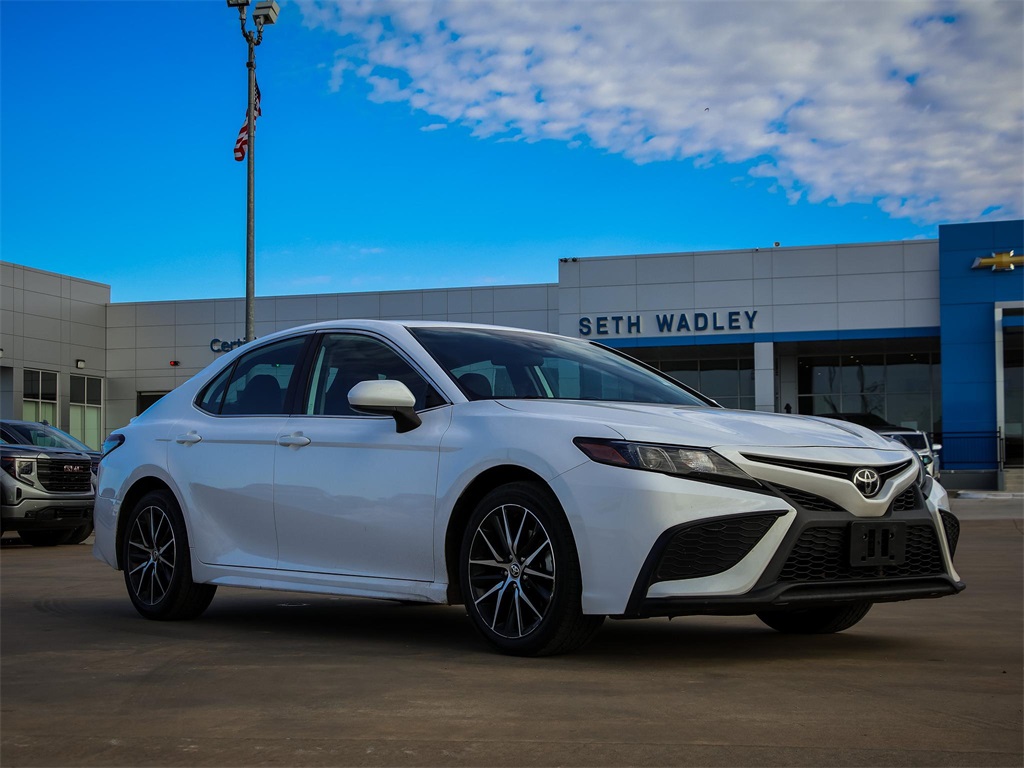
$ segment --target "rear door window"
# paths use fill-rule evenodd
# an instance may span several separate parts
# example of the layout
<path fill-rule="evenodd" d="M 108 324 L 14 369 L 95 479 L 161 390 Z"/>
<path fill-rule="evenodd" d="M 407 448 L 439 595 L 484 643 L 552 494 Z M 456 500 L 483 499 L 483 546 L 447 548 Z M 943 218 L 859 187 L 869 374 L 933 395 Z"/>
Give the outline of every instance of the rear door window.
<path fill-rule="evenodd" d="M 201 395 L 197 404 L 203 410 L 213 414 L 240 416 L 257 415 L 287 415 L 290 392 L 295 383 L 294 378 L 300 363 L 308 337 L 302 336 L 267 345 L 240 357 L 236 364 L 218 376 Z"/>

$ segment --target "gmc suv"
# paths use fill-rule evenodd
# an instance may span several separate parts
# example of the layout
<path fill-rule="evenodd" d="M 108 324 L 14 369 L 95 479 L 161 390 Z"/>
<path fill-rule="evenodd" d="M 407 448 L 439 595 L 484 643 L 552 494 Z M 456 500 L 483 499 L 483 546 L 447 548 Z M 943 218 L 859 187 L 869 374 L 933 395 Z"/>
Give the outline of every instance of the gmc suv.
<path fill-rule="evenodd" d="M 43 423 L 4 421 L 0 425 L 0 514 L 0 531 L 17 531 L 24 542 L 34 546 L 52 546 L 64 543 L 81 543 L 92 531 L 92 517 L 94 494 L 92 477 L 100 455 L 70 436 Z"/>

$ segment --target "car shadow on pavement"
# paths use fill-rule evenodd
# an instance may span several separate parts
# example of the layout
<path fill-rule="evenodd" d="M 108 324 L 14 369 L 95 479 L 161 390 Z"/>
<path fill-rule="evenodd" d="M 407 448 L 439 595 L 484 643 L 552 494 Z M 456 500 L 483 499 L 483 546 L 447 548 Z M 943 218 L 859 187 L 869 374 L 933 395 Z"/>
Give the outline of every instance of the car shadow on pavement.
<path fill-rule="evenodd" d="M 259 652 L 284 645 L 292 651 L 300 648 L 305 661 L 336 658 L 339 652 L 385 655 L 495 655 L 477 635 L 462 607 L 286 593 L 257 593 L 229 592 L 219 594 L 201 619 L 182 622 L 152 622 L 139 617 L 126 600 L 87 598 L 75 605 L 63 600 L 67 612 L 103 631 L 104 642 L 130 638 L 207 643 Z M 928 635 L 894 630 L 881 620 L 873 627 L 870 614 L 860 626 L 836 635 L 784 635 L 769 629 L 753 617 L 689 617 L 606 622 L 588 645 L 563 659 L 578 659 L 589 664 L 645 665 L 653 658 L 690 665 L 697 661 L 754 664 L 774 659 L 849 657 L 869 659 L 884 655 L 921 651 L 932 643 Z"/>

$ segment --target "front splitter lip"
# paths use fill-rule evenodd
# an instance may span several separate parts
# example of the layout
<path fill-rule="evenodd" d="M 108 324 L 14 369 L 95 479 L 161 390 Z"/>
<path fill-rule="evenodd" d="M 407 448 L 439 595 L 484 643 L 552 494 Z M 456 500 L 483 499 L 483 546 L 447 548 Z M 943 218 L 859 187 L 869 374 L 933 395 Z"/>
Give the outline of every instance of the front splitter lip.
<path fill-rule="evenodd" d="M 649 598 L 643 600 L 629 613 L 613 618 L 639 618 L 694 615 L 750 615 L 769 610 L 810 608 L 852 602 L 891 602 L 914 599 L 935 598 L 958 594 L 966 588 L 965 584 L 945 574 L 927 577 L 897 578 L 850 582 L 830 582 L 826 584 L 778 584 L 736 596 Z"/>

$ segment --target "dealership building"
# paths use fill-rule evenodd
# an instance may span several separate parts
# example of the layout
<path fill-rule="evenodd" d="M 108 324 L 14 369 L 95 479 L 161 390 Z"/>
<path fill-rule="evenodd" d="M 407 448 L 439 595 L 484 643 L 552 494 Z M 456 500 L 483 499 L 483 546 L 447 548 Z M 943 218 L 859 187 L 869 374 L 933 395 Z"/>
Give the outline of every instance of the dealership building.
<path fill-rule="evenodd" d="M 893 242 L 634 255 L 560 260 L 557 283 L 256 298 L 256 336 L 316 321 L 351 318 L 469 321 L 541 330 L 597 341 L 626 351 L 731 407 L 801 414 L 872 413 L 889 422 L 931 433 L 942 445 L 943 481 L 953 488 L 998 488 L 1005 482 L 1005 467 L 1021 466 L 1024 406 L 1024 220 L 940 226 L 938 239 Z M 0 417 L 46 420 L 96 447 L 111 432 L 242 341 L 245 323 L 244 299 L 112 303 L 107 285 L 0 261 Z"/>

